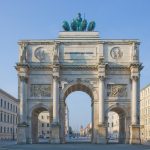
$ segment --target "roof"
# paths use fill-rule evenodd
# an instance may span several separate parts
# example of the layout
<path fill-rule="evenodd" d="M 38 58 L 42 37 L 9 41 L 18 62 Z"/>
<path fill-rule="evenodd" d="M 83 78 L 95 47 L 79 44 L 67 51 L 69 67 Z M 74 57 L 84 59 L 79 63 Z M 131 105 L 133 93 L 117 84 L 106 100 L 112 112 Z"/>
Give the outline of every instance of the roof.
<path fill-rule="evenodd" d="M 0 88 L 0 93 L 1 93 L 7 96 L 11 99 L 17 102 L 18 102 L 18 99 L 8 93 Z"/>
<path fill-rule="evenodd" d="M 140 90 L 142 91 L 149 87 L 150 87 L 150 83 L 143 88 Z"/>

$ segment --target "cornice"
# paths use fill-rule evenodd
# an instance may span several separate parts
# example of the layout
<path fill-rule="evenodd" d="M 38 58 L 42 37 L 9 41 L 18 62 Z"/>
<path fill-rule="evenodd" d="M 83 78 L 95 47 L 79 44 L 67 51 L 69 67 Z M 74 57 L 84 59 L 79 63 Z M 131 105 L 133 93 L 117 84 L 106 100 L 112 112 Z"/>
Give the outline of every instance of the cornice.
<path fill-rule="evenodd" d="M 22 40 L 18 41 L 18 44 L 21 45 L 23 43 L 28 43 L 30 45 L 51 45 L 55 44 L 55 40 Z"/>
<path fill-rule="evenodd" d="M 24 68 L 29 69 L 29 65 L 26 63 L 16 63 L 15 69 L 18 71 L 20 70 L 18 69 Z"/>

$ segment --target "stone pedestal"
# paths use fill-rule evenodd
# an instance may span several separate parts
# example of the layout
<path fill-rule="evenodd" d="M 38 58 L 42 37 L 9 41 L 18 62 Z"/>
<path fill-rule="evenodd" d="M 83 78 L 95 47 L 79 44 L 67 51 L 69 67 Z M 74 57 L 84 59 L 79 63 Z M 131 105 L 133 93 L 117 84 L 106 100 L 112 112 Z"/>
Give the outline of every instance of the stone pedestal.
<path fill-rule="evenodd" d="M 55 144 L 60 143 L 60 125 L 55 123 L 56 124 L 52 123 L 54 124 L 51 124 L 51 130 L 50 133 L 51 133 L 50 137 L 51 135 L 50 139 L 50 143 L 54 143 Z"/>
<path fill-rule="evenodd" d="M 18 124 L 18 128 L 17 137 L 17 144 L 26 144 L 27 142 L 27 138 L 26 137 L 28 125 L 25 123 L 20 123 L 22 124 Z"/>
<path fill-rule="evenodd" d="M 130 144 L 141 144 L 140 135 L 140 125 L 131 125 L 130 128 Z"/>
<path fill-rule="evenodd" d="M 107 143 L 107 139 L 106 126 L 103 124 L 99 124 L 98 127 L 98 139 L 97 143 L 102 144 L 106 144 Z"/>

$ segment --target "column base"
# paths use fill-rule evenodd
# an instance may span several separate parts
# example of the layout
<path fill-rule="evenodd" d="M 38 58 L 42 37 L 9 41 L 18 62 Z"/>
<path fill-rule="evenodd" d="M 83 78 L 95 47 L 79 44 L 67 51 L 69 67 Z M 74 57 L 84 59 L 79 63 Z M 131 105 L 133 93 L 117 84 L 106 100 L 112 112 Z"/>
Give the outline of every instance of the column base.
<path fill-rule="evenodd" d="M 52 123 L 51 125 L 51 129 L 50 133 L 51 133 L 50 139 L 50 143 L 56 144 L 60 143 L 60 134 L 59 136 L 60 130 L 60 125 L 57 123 Z"/>
<path fill-rule="evenodd" d="M 28 124 L 24 122 L 19 124 L 18 123 L 17 129 L 18 127 L 17 136 L 17 144 L 26 144 L 27 142 L 26 134 L 27 132 Z"/>
<path fill-rule="evenodd" d="M 130 142 L 129 140 L 130 144 L 141 144 L 140 135 L 140 125 L 131 125 L 130 128 Z"/>
<path fill-rule="evenodd" d="M 106 131 L 106 126 L 103 124 L 99 124 L 98 127 L 97 132 L 93 133 L 96 135 L 93 136 L 92 143 L 99 144 L 106 144 L 107 143 L 106 134 L 107 136 Z"/>

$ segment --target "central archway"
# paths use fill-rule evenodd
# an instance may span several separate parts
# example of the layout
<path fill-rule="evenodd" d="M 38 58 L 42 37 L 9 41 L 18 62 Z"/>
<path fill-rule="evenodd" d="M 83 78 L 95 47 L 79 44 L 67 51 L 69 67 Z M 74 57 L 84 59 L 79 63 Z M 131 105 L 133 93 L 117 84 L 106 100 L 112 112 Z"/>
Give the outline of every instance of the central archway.
<path fill-rule="evenodd" d="M 92 143 L 93 131 L 93 126 L 94 122 L 93 117 L 93 102 L 94 98 L 92 90 L 89 86 L 81 83 L 77 83 L 70 85 L 66 87 L 63 91 L 63 97 L 64 109 L 65 111 L 67 107 L 67 103 L 66 100 L 69 95 L 77 91 L 79 91 L 85 93 L 90 97 L 91 101 L 91 123 L 90 121 L 91 125 L 91 130 L 90 128 L 91 132 L 90 130 L 91 134 L 91 140 L 90 140 Z M 62 135 L 64 139 L 65 135 L 65 127 L 66 118 L 64 115 L 63 119 L 62 118 L 61 116 L 60 120 L 62 119 L 63 120 L 65 120 L 60 122 L 63 122 L 64 123 L 63 127 L 64 127 L 62 130 L 61 128 L 61 132 L 63 129 L 63 133 Z M 69 142 L 65 139 L 64 140 L 65 142 Z M 88 142 L 87 140 L 86 142 Z"/>

